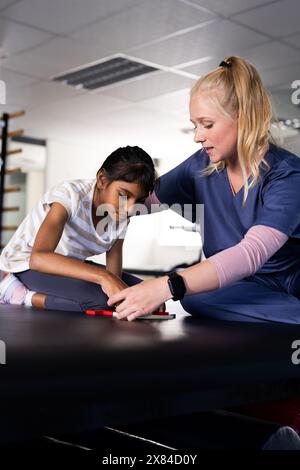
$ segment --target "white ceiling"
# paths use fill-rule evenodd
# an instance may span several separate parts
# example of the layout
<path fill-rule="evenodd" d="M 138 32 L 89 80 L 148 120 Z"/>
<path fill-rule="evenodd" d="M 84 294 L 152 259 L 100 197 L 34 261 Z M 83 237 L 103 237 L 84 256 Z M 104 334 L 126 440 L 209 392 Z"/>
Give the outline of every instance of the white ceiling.
<path fill-rule="evenodd" d="M 19 121 L 25 128 L 26 134 L 43 138 L 59 136 L 68 140 L 72 134 L 83 138 L 92 134 L 97 141 L 102 131 L 120 127 L 125 128 L 145 123 L 149 126 L 176 130 L 188 125 L 188 89 L 197 77 L 218 65 L 224 56 L 234 54 L 241 55 L 256 65 L 267 85 L 274 94 L 279 112 L 290 113 L 300 117 L 300 108 L 290 104 L 291 82 L 300 78 L 300 0 L 53 0 L 0 0 L 0 45 L 2 52 L 0 79 L 5 80 L 7 91 L 7 106 L 0 106 L 0 110 L 26 109 L 26 117 Z M 102 60 L 116 53 L 122 53 L 159 67 L 161 71 L 133 79 L 93 92 L 78 90 L 51 81 L 52 76 L 94 61 Z"/>

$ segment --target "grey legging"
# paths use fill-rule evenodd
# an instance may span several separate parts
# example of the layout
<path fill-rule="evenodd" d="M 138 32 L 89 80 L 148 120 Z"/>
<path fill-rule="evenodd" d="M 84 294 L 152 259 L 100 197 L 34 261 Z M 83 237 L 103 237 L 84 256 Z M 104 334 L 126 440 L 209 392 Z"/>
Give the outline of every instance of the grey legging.
<path fill-rule="evenodd" d="M 45 306 L 46 309 L 70 311 L 83 311 L 89 309 L 112 309 L 106 305 L 108 298 L 99 285 L 90 282 L 62 276 L 42 273 L 32 270 L 27 270 L 22 272 L 14 274 L 28 289 L 46 295 Z M 142 282 L 142 280 L 130 274 L 123 272 L 122 279 L 129 287 Z M 91 264 L 105 268 L 105 266 L 87 261 L 85 261 Z"/>

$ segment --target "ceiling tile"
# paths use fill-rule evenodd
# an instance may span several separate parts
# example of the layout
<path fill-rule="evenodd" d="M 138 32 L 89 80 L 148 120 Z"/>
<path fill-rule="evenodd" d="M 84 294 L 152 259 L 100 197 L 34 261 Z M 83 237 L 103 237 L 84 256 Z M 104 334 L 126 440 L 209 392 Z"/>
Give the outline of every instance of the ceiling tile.
<path fill-rule="evenodd" d="M 300 51 L 292 48 L 277 41 L 273 41 L 247 50 L 244 52 L 243 57 L 257 67 L 259 71 L 265 70 L 278 67 L 278 65 L 282 66 L 287 65 L 298 63 L 300 62 Z"/>
<path fill-rule="evenodd" d="M 221 0 L 191 0 L 188 4 L 194 4 L 197 6 L 205 7 L 212 11 L 223 15 L 228 16 L 235 14 L 244 10 L 247 10 L 261 5 L 265 3 L 269 3 L 269 0 L 225 0 L 227 1 Z"/>
<path fill-rule="evenodd" d="M 162 111 L 174 114 L 180 114 L 188 117 L 189 113 L 189 102 L 190 88 L 186 88 L 175 92 L 166 94 L 161 96 L 143 101 L 139 104 L 144 108 L 158 111 Z"/>
<path fill-rule="evenodd" d="M 180 76 L 172 73 L 164 72 L 153 72 L 147 77 L 142 78 L 138 77 L 138 78 L 129 82 L 121 84 L 120 85 L 102 90 L 103 95 L 113 96 L 113 97 L 127 100 L 134 102 L 144 101 L 146 99 L 172 92 L 173 91 L 189 87 L 192 85 L 193 81 L 192 79 Z"/>
<path fill-rule="evenodd" d="M 250 11 L 249 12 L 240 14 L 234 17 L 234 19 L 246 25 L 254 28 L 257 30 L 273 36 L 274 37 L 280 37 L 291 33 L 300 31 L 299 19 L 300 15 L 300 5 L 299 0 L 283 0 L 281 1 L 272 3 Z"/>
<path fill-rule="evenodd" d="M 271 3 L 266 0 L 153 0 L 85 0 L 54 0 L 48 3 L 44 0 L 0 0 L 0 39 L 5 38 L 4 46 L 11 55 L 2 61 L 3 67 L 0 71 L 0 79 L 4 80 L 8 89 L 8 105 L 0 107 L 0 111 L 14 111 L 24 107 L 28 112 L 18 125 L 25 125 L 26 132 L 36 136 L 83 141 L 95 140 L 100 145 L 103 136 L 115 144 L 114 135 L 134 141 L 144 135 L 145 139 L 156 140 L 155 145 L 160 146 L 158 135 L 173 136 L 183 127 L 189 127 L 188 107 L 189 91 L 194 79 L 184 77 L 170 71 L 162 71 L 89 93 L 56 83 L 41 80 L 85 64 L 103 59 L 117 52 L 128 52 L 130 56 L 143 59 L 165 67 L 176 67 L 197 76 L 217 67 L 225 55 L 238 54 L 256 65 L 264 81 L 277 94 L 273 97 L 279 113 L 291 117 L 299 116 L 299 109 L 289 101 L 292 93 L 291 82 L 300 78 L 299 52 L 294 47 L 300 47 L 300 31 L 299 22 L 300 2 L 293 0 L 283 0 Z M 283 36 L 284 43 L 277 41 L 271 42 L 268 37 L 235 22 L 235 20 L 266 33 Z M 70 37 L 54 37 L 41 29 L 61 34 L 70 33 Z M 218 15 L 234 15 L 234 21 L 222 19 Z M 267 2 L 271 4 L 257 8 Z"/>
<path fill-rule="evenodd" d="M 6 85 L 7 89 L 12 89 L 10 90 L 28 85 L 36 81 L 34 78 L 20 73 L 15 72 L 5 68 L 1 67 L 0 70 L 0 79 L 4 81 Z"/>
<path fill-rule="evenodd" d="M 3 61 L 3 65 L 8 68 L 41 78 L 48 78 L 53 75 L 60 74 L 71 69 L 105 57 L 111 54 L 103 43 L 103 47 L 82 45 L 73 40 L 67 38 L 57 37 L 44 44 L 31 50 L 15 56 L 9 57 Z"/>
<path fill-rule="evenodd" d="M 191 27 L 214 18 L 213 14 L 196 9 L 184 4 L 177 0 L 152 0 L 143 3 L 131 9 L 107 19 L 93 24 L 84 28 L 71 36 L 78 40 L 90 44 L 100 45 L 109 38 L 109 47 L 118 52 L 140 45 L 178 31 L 179 30 Z"/>
<path fill-rule="evenodd" d="M 298 34 L 296 34 L 286 37 L 283 38 L 284 41 L 292 45 L 292 46 L 300 48 L 300 33 Z"/>
<path fill-rule="evenodd" d="M 5 53 L 10 55 L 31 48 L 54 36 L 45 32 L 40 31 L 11 21 L 0 17 L 0 39 L 1 47 Z"/>
<path fill-rule="evenodd" d="M 98 19 L 104 18 L 121 11 L 126 10 L 132 6 L 140 2 L 140 0 L 115 0 L 111 1 L 103 0 L 53 0 L 49 1 L 33 0 L 23 0 L 1 11 L 1 14 L 9 18 L 59 34 L 66 34 Z"/>
<path fill-rule="evenodd" d="M 270 70 L 261 72 L 261 76 L 265 84 L 270 88 L 281 86 L 282 88 L 291 89 L 291 83 L 295 80 L 299 80 L 300 74 L 300 65 L 290 65 L 292 66 L 287 66 L 275 68 Z"/>
<path fill-rule="evenodd" d="M 165 40 L 157 44 L 136 48 L 131 54 L 138 58 L 151 61 L 157 64 L 161 64 L 169 66 L 174 66 L 204 57 L 211 56 L 216 58 L 216 62 L 222 59 L 224 55 L 231 55 L 236 51 L 241 51 L 252 46 L 265 42 L 267 38 L 261 35 L 241 26 L 235 24 L 228 20 L 219 20 L 211 24 L 200 28 L 182 35 Z"/>
<path fill-rule="evenodd" d="M 184 67 L 182 70 L 196 75 L 200 77 L 200 76 L 205 74 L 217 67 L 223 58 L 224 57 L 220 55 L 217 57 L 215 57 L 211 59 L 204 62 L 195 63 L 192 65 Z"/>
<path fill-rule="evenodd" d="M 0 11 L 12 4 L 16 3 L 16 0 L 0 0 Z"/>
<path fill-rule="evenodd" d="M 242 57 L 254 65 L 260 73 L 263 71 L 276 68 L 277 69 L 279 64 L 282 66 L 299 63 L 300 61 L 300 52 L 292 48 L 277 41 L 268 41 L 268 42 L 243 51 Z M 196 64 L 183 68 L 183 70 L 200 76 L 209 72 L 218 66 L 218 62 L 214 59 L 202 63 Z"/>
<path fill-rule="evenodd" d="M 65 99 L 44 105 L 35 109 L 35 112 L 45 113 L 50 118 L 54 118 L 58 116 L 62 119 L 85 123 L 90 122 L 94 122 L 94 125 L 99 125 L 100 122 L 105 122 L 106 114 L 110 112 L 126 108 L 132 105 L 130 102 L 98 94 L 93 94 L 86 92 L 79 96 L 73 96 L 67 99 Z"/>
<path fill-rule="evenodd" d="M 7 94 L 7 103 L 10 105 L 16 103 L 21 104 L 28 109 L 43 105 L 43 104 L 50 103 L 74 96 L 76 96 L 82 92 L 73 88 L 65 86 L 61 84 L 40 81 L 31 85 L 13 90 L 11 91 L 8 87 Z"/>
<path fill-rule="evenodd" d="M 294 55 L 294 50 L 290 56 L 289 54 L 290 50 L 285 51 L 284 46 L 280 44 L 270 43 L 258 47 L 243 52 L 242 56 L 254 65 L 257 69 L 265 85 L 271 89 L 275 87 L 282 86 L 289 89 L 292 81 L 300 78 L 300 66 L 297 64 L 288 65 L 288 63 L 293 61 Z M 218 66 L 218 62 L 215 60 L 211 60 L 201 64 L 196 64 L 189 67 L 185 67 L 183 70 L 199 76 L 204 75 Z M 280 50 L 284 54 L 280 55 Z M 283 67 L 278 67 L 279 63 Z"/>

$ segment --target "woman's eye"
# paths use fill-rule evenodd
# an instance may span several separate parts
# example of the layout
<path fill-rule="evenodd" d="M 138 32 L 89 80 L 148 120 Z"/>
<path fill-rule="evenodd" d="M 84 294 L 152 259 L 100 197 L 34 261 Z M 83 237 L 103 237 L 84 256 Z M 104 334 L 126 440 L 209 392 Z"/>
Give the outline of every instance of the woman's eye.
<path fill-rule="evenodd" d="M 208 129 L 212 128 L 213 126 L 213 124 L 206 124 L 208 125 L 203 125 L 203 128 Z M 197 126 L 195 126 L 194 128 L 193 126 L 193 131 L 196 132 L 197 130 Z"/>

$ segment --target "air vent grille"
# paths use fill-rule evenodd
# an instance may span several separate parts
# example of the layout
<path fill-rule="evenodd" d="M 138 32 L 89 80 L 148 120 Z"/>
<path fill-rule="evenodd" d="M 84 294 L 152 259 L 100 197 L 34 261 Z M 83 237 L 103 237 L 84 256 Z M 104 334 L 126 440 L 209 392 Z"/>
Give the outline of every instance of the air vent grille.
<path fill-rule="evenodd" d="M 120 57 L 116 57 L 103 62 L 79 69 L 75 71 L 64 74 L 54 77 L 54 81 L 64 82 L 69 85 L 78 87 L 79 86 L 85 89 L 92 90 L 119 82 L 131 78 L 135 77 L 158 70 L 158 69 L 139 62 Z"/>

